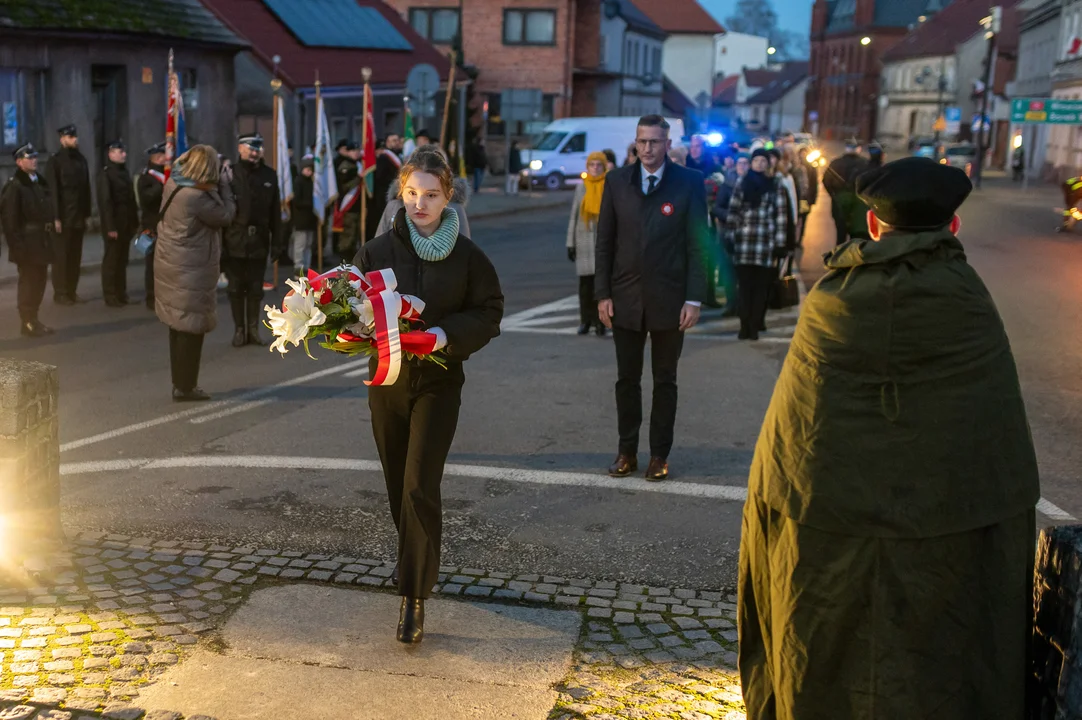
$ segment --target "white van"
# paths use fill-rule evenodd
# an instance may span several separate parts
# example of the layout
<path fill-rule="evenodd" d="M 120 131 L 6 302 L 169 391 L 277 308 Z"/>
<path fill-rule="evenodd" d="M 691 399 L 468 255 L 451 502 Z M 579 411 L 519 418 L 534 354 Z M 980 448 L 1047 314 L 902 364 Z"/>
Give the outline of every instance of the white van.
<path fill-rule="evenodd" d="M 616 154 L 618 166 L 623 162 L 629 145 L 635 140 L 638 117 L 583 117 L 560 119 L 548 125 L 533 148 L 520 150 L 523 167 L 522 175 L 528 186 L 542 185 L 551 190 L 558 190 L 571 183 L 578 183 L 586 169 L 586 158 L 590 153 L 610 149 Z M 683 146 L 684 124 L 682 119 L 666 118 L 671 127 L 670 136 L 674 147 Z"/>

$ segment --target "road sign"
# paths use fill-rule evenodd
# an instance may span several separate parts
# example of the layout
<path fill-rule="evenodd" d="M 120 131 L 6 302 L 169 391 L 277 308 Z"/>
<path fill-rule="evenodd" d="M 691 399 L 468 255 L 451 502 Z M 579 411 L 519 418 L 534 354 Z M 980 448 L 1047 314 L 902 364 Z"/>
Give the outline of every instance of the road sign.
<path fill-rule="evenodd" d="M 951 107 L 946 107 L 944 111 L 944 116 L 946 123 L 946 127 L 945 132 L 949 135 L 956 135 L 960 133 L 961 129 L 962 111 L 960 107 L 953 106 Z"/>
<path fill-rule="evenodd" d="M 971 126 L 971 130 L 975 133 L 982 131 L 982 124 L 984 131 L 988 131 L 991 126 L 989 119 L 986 115 L 982 117 L 979 113 L 975 113 L 972 118 Z M 983 117 L 983 123 L 981 122 Z"/>
<path fill-rule="evenodd" d="M 1016 98 L 1011 100 L 1011 123 L 1072 124 L 1082 124 L 1082 100 L 1073 100 L 1046 98 Z"/>
<path fill-rule="evenodd" d="M 419 101 L 424 101 L 437 92 L 440 84 L 440 77 L 436 68 L 429 64 L 423 63 L 414 66 L 407 75 L 406 92 L 413 98 Z"/>
<path fill-rule="evenodd" d="M 946 132 L 947 126 L 945 116 L 941 115 L 936 119 L 933 125 L 933 131 L 938 132 Z"/>

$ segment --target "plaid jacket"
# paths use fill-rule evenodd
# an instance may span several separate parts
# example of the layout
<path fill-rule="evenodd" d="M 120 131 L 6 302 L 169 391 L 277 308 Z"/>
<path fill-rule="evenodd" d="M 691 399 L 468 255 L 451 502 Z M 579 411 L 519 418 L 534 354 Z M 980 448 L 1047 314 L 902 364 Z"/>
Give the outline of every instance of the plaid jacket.
<path fill-rule="evenodd" d="M 774 265 L 774 249 L 786 246 L 786 229 L 788 218 L 788 193 L 781 190 L 776 182 L 762 198 L 759 207 L 751 208 L 744 203 L 743 180 L 741 178 L 733 191 L 726 223 L 726 229 L 735 250 L 732 260 L 735 265 L 754 265 L 768 267 Z"/>

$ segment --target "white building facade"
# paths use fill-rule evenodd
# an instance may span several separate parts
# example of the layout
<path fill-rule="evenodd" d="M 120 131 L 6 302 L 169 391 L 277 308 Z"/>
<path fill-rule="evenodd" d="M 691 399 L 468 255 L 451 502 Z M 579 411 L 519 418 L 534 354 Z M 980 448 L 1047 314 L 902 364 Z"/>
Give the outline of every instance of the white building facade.
<path fill-rule="evenodd" d="M 741 73 L 744 67 L 757 68 L 763 67 L 767 64 L 769 56 L 768 52 L 769 42 L 767 38 L 743 33 L 731 32 L 726 32 L 714 36 L 714 76 L 726 77 Z"/>
<path fill-rule="evenodd" d="M 1082 0 L 1063 0 L 1055 49 L 1056 64 L 1051 76 L 1052 97 L 1061 99 L 1082 100 Z M 1045 161 L 1048 175 L 1059 181 L 1078 174 L 1082 168 L 1082 126 L 1068 125 L 1052 125 L 1047 128 L 1048 141 Z"/>
<path fill-rule="evenodd" d="M 1052 74 L 1056 67 L 1059 44 L 1061 9 L 1061 0 L 1026 0 L 1019 7 L 1027 12 L 1020 24 L 1019 47 L 1015 81 L 1008 85 L 1008 96 L 1012 98 L 1043 98 L 1052 96 Z M 1044 124 L 1016 125 L 1011 134 L 1021 133 L 1025 157 L 1025 170 L 1028 177 L 1034 179 L 1044 177 L 1049 169 L 1046 160 L 1051 127 Z"/>
<path fill-rule="evenodd" d="M 956 104 L 958 90 L 956 55 L 945 55 L 911 58 L 884 64 L 881 79 L 880 107 L 877 140 L 895 146 L 904 146 L 913 138 L 933 136 L 935 123 L 945 107 Z"/>
<path fill-rule="evenodd" d="M 598 116 L 638 116 L 662 113 L 663 60 L 665 33 L 628 0 L 618 0 L 606 6 L 608 11 L 602 13 L 600 40 L 600 70 L 605 71 L 610 79 L 597 85 L 596 112 Z"/>
<path fill-rule="evenodd" d="M 702 92 L 710 98 L 716 73 L 715 64 L 715 34 L 701 34 L 681 33 L 671 35 L 665 40 L 662 55 L 662 66 L 664 74 L 685 96 L 695 102 Z"/>

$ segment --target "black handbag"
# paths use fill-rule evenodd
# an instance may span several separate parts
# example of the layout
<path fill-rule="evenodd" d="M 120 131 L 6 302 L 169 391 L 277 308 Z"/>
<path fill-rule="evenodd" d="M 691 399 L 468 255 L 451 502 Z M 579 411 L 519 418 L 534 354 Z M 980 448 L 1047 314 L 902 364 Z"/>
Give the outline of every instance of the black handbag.
<path fill-rule="evenodd" d="M 144 256 L 153 251 L 156 241 L 157 232 L 156 228 L 152 231 L 148 229 L 143 231 L 137 235 L 133 243 L 135 249 L 139 255 Z M 161 221 L 176 195 L 182 187 L 177 186 L 162 208 L 159 217 L 159 222 Z"/>
<path fill-rule="evenodd" d="M 779 260 L 778 267 L 778 276 L 774 279 L 770 294 L 769 307 L 776 310 L 785 309 L 799 305 L 800 299 L 799 288 L 796 277 L 793 273 L 793 256 L 790 252 L 783 268 L 783 263 Z"/>

